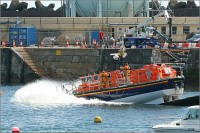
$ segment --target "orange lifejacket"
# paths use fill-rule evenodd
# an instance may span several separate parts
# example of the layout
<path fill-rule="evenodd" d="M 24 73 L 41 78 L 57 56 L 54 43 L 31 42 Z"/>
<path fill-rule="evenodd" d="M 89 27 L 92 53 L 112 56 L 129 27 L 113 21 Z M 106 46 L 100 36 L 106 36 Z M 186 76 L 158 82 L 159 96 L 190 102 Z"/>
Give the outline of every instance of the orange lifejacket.
<path fill-rule="evenodd" d="M 100 75 L 101 78 L 100 79 L 101 81 L 106 82 L 108 80 L 109 74 L 105 72 L 102 72 Z"/>
<path fill-rule="evenodd" d="M 109 74 L 105 72 L 102 72 L 100 75 L 100 87 L 107 88 L 109 87 L 109 83 L 108 78 L 109 78 Z"/>
<path fill-rule="evenodd" d="M 122 68 L 122 69 L 125 75 L 130 74 L 130 67 L 127 65 Z"/>

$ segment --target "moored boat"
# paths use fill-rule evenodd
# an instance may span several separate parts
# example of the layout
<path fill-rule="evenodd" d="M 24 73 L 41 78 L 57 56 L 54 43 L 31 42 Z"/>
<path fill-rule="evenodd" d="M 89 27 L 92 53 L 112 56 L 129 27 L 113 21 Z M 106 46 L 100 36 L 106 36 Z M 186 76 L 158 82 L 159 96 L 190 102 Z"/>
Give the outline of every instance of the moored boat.
<path fill-rule="evenodd" d="M 169 65 L 163 64 L 159 64 L 161 65 L 155 64 L 145 65 L 141 68 L 131 70 L 127 63 L 125 66 L 120 68 L 120 70 L 111 71 L 107 72 L 103 71 L 101 73 L 80 77 L 81 83 L 78 87 L 73 88 L 73 94 L 77 97 L 82 97 L 88 99 L 94 99 L 96 98 L 105 101 L 119 102 L 134 103 L 152 103 L 150 102 L 160 98 L 164 99 L 160 102 L 166 102 L 172 100 L 176 100 L 179 95 L 183 94 L 184 86 L 184 77 L 182 72 L 178 72 Z"/>
<path fill-rule="evenodd" d="M 200 133 L 200 119 L 199 121 L 200 115 L 200 106 L 198 105 L 194 106 L 191 106 L 187 108 L 187 112 L 183 118 L 179 120 L 175 121 L 174 121 L 169 124 L 156 125 L 152 127 L 152 128 L 155 133 Z"/>

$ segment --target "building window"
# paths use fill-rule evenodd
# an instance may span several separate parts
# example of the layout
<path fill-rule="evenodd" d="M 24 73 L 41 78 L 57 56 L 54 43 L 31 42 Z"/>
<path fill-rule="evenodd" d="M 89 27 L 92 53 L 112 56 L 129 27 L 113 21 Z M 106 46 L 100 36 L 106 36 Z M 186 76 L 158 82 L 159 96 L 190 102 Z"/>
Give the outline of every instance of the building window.
<path fill-rule="evenodd" d="M 114 32 L 115 34 L 115 29 L 113 27 L 112 30 L 112 36 L 114 39 L 115 35 Z"/>
<path fill-rule="evenodd" d="M 166 35 L 166 27 L 161 27 L 161 34 L 162 34 Z"/>
<path fill-rule="evenodd" d="M 177 27 L 172 27 L 172 34 L 177 34 Z"/>
<path fill-rule="evenodd" d="M 188 34 L 190 31 L 190 27 L 188 26 L 183 26 L 183 32 L 184 34 Z"/>

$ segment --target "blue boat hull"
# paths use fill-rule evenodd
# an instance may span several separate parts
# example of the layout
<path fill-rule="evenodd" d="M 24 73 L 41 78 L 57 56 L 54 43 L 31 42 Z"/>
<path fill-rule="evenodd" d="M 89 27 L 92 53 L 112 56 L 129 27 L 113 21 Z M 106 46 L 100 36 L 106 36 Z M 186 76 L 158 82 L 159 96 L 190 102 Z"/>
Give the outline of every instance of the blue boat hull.
<path fill-rule="evenodd" d="M 184 78 L 175 78 L 171 79 L 168 79 L 157 81 L 139 84 L 131 84 L 122 86 L 115 88 L 111 88 L 103 89 L 81 93 L 73 94 L 78 97 L 83 97 L 87 99 L 99 99 L 103 101 L 125 102 L 134 103 L 147 103 L 147 102 L 155 100 L 164 96 L 174 96 L 179 95 L 183 92 L 184 84 Z"/>

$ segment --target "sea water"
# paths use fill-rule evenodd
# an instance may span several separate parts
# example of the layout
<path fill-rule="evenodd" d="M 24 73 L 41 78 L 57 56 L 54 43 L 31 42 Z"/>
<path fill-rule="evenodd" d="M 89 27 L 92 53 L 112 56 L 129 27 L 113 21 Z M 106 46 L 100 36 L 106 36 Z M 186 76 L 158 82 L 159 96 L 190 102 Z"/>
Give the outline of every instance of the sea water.
<path fill-rule="evenodd" d="M 187 107 L 172 106 L 154 105 L 130 104 L 124 103 L 120 103 L 106 102 L 95 99 L 91 100 L 87 100 L 83 98 L 77 98 L 74 96 L 66 93 L 65 89 L 63 88 L 63 83 L 50 80 L 40 80 L 28 84 L 23 86 L 2 86 L 1 89 L 2 93 L 0 97 L 0 109 L 1 113 L 0 120 L 0 132 L 11 132 L 11 128 L 15 126 L 19 127 L 21 132 L 27 133 L 28 132 L 32 133 L 35 132 L 51 132 L 55 133 L 66 132 L 130 132 L 141 133 L 152 132 L 151 127 L 157 124 L 166 124 L 174 120 L 180 119 L 184 114 Z M 99 115 L 102 119 L 102 123 L 94 123 L 94 118 Z M 195 95 L 199 92 L 184 92 L 184 96 L 190 96 Z M 68 89 L 72 87 L 68 84 L 64 86 L 64 88 Z M 75 80 L 73 84 L 79 84 Z"/>

